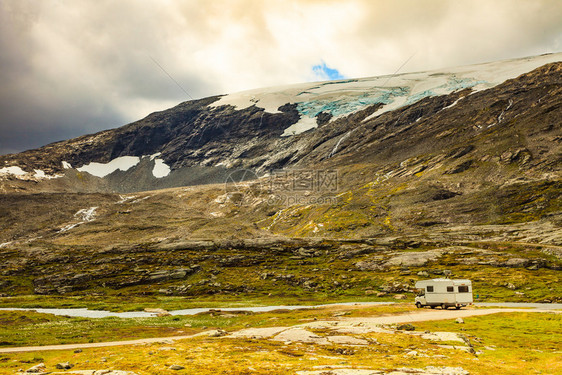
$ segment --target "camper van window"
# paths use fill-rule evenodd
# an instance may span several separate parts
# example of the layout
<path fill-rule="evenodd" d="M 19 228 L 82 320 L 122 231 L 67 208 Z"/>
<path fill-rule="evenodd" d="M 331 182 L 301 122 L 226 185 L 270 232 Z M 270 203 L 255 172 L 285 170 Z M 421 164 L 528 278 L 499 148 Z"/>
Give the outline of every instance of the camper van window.
<path fill-rule="evenodd" d="M 433 286 L 427 286 L 426 288 L 427 292 L 433 292 L 434 290 Z"/>
<path fill-rule="evenodd" d="M 469 291 L 469 290 L 468 286 L 459 286 L 458 289 L 459 293 L 468 293 Z"/>
<path fill-rule="evenodd" d="M 452 286 L 447 286 L 447 292 L 454 292 L 454 287 Z"/>

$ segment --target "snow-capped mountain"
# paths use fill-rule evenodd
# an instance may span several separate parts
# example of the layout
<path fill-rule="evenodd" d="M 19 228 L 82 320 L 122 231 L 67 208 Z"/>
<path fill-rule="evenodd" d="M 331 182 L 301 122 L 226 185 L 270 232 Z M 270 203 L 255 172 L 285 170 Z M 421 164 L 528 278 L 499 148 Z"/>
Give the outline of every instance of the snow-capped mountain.
<path fill-rule="evenodd" d="M 559 166 L 541 162 L 548 157 L 559 157 L 559 147 L 552 146 L 560 132 L 560 74 L 562 53 L 469 66 L 368 78 L 300 84 L 260 89 L 184 102 L 170 109 L 152 114 L 141 120 L 119 128 L 56 143 L 18 154 L 0 156 L 0 188 L 6 191 L 24 189 L 94 191 L 118 191 L 125 192 L 197 184 L 223 182 L 233 170 L 248 169 L 259 175 L 284 168 L 337 167 L 359 163 L 369 163 L 384 168 L 390 163 L 424 155 L 440 155 L 462 146 L 472 145 L 486 134 L 501 134 L 507 138 L 524 133 L 517 146 L 485 143 L 477 147 L 481 157 L 500 158 L 504 152 L 529 154 L 538 164 L 541 173 L 558 173 Z M 552 129 L 540 135 L 530 124 L 536 124 L 538 118 L 552 122 Z"/>
<path fill-rule="evenodd" d="M 554 54 L 467 66 L 425 72 L 409 73 L 367 78 L 342 80 L 251 90 L 227 95 L 209 106 L 218 107 L 229 104 L 239 110 L 255 106 L 269 113 L 279 113 L 279 108 L 288 103 L 295 104 L 300 117 L 299 121 L 284 130 L 282 136 L 295 135 L 318 127 L 318 117 L 321 113 L 331 121 L 341 118 L 373 105 L 381 106 L 363 121 L 367 121 L 382 114 L 417 102 L 423 98 L 449 94 L 456 91 L 469 88 L 475 91 L 485 90 L 548 63 L 562 60 L 562 54 Z"/>

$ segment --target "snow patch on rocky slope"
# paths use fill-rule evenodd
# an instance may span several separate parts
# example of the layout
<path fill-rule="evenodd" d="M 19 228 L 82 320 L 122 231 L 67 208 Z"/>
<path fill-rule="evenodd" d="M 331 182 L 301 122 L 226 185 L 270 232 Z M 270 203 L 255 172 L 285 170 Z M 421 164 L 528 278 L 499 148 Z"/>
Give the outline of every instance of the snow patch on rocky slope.
<path fill-rule="evenodd" d="M 135 156 L 123 156 L 112 160 L 108 163 L 102 163 L 92 162 L 76 169 L 81 172 L 86 172 L 92 175 L 99 177 L 104 177 L 116 171 L 117 170 L 126 171 L 135 166 L 140 162 L 140 158 Z"/>
<path fill-rule="evenodd" d="M 52 179 L 62 177 L 62 175 L 48 175 L 42 170 L 38 169 L 34 169 L 33 173 L 24 171 L 21 167 L 17 166 L 12 166 L 8 167 L 0 168 L 0 177 L 11 176 L 21 180 L 35 180 Z"/>
<path fill-rule="evenodd" d="M 164 160 L 157 158 L 154 160 L 155 164 L 152 171 L 153 176 L 157 178 L 162 178 L 168 176 L 171 171 L 170 167 L 166 164 L 165 165 Z"/>
<path fill-rule="evenodd" d="M 0 169 L 0 175 L 9 175 L 9 174 L 17 176 L 22 176 L 28 173 L 24 171 L 18 166 L 11 166 L 9 167 L 5 167 Z"/>
<path fill-rule="evenodd" d="M 91 207 L 86 209 L 81 209 L 75 213 L 74 218 L 80 220 L 79 222 L 69 224 L 59 230 L 58 233 L 63 233 L 68 231 L 78 226 L 95 220 L 95 212 L 98 207 Z"/>

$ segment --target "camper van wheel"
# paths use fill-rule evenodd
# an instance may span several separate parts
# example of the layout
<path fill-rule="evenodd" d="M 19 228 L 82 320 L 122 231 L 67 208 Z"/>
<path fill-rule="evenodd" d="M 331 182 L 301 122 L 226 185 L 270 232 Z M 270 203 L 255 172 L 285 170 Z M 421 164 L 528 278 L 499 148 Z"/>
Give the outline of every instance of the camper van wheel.
<path fill-rule="evenodd" d="M 448 309 L 448 308 L 445 304 L 441 304 L 441 309 Z"/>
<path fill-rule="evenodd" d="M 417 308 L 421 308 L 422 306 L 420 302 L 416 302 L 416 306 Z"/>
<path fill-rule="evenodd" d="M 462 307 L 460 306 L 459 306 L 454 307 L 458 310 Z"/>
<path fill-rule="evenodd" d="M 431 310 L 432 309 L 435 309 L 436 306 L 434 305 L 430 305 Z"/>

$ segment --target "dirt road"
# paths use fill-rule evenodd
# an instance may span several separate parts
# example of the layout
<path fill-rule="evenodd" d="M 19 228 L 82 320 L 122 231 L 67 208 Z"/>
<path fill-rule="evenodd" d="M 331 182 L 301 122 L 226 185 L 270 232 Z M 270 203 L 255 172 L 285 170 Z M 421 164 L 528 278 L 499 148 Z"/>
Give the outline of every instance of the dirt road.
<path fill-rule="evenodd" d="M 371 325 L 394 324 L 427 321 L 452 319 L 486 315 L 504 312 L 553 312 L 552 310 L 534 309 L 524 309 L 503 308 L 499 309 L 482 309 L 452 310 L 445 310 L 437 309 L 433 310 L 423 309 L 409 313 L 391 316 L 373 317 L 349 318 L 343 318 L 339 321 L 339 325 L 353 325 L 359 323 Z M 318 322 L 308 323 L 305 326 L 312 327 L 317 325 L 322 326 L 326 322 L 317 321 Z"/>
<path fill-rule="evenodd" d="M 32 351 L 61 350 L 72 350 L 89 348 L 106 347 L 114 346 L 135 345 L 151 343 L 171 343 L 176 340 L 185 339 L 195 337 L 192 335 L 190 336 L 179 336 L 155 338 L 142 339 L 123 341 L 106 342 L 94 343 L 72 344 L 57 345 L 37 346 L 22 347 L 0 348 L 0 353 L 28 352 Z"/>
<path fill-rule="evenodd" d="M 503 312 L 552 312 L 552 310 L 534 309 L 516 309 L 504 308 L 502 309 L 479 309 L 457 310 L 430 310 L 424 309 L 405 314 L 389 316 L 373 317 L 351 318 L 344 317 L 338 318 L 331 322 L 327 321 L 317 321 L 304 324 L 299 326 L 306 327 L 321 327 L 332 324 L 336 321 L 340 327 L 356 325 L 358 323 L 371 326 L 375 325 L 404 323 L 437 320 L 464 318 L 474 316 L 479 316 Z M 203 335 L 212 335 L 215 331 L 207 331 L 196 335 L 153 338 L 122 341 L 91 343 L 22 347 L 0 348 L 0 353 L 30 352 L 34 351 L 59 350 L 71 350 L 102 347 L 133 345 L 156 343 L 166 343 L 170 344 L 177 340 L 187 339 Z M 249 334 L 252 329 L 243 330 Z"/>

